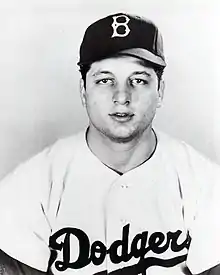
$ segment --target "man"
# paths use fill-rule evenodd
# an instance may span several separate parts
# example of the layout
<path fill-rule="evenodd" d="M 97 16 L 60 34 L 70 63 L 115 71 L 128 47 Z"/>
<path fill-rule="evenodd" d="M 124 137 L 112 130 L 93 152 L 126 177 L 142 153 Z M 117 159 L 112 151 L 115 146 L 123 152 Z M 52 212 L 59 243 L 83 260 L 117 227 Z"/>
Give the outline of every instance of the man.
<path fill-rule="evenodd" d="M 101 19 L 91 25 L 86 31 L 80 50 L 80 59 L 78 64 L 82 75 L 81 86 L 81 98 L 89 118 L 89 127 L 84 131 L 74 136 L 59 141 L 16 169 L 13 174 L 9 175 L 1 185 L 0 215 L 3 222 L 0 229 L 0 247 L 2 251 L 2 274 L 29 274 L 41 274 L 46 272 L 54 274 L 97 274 L 149 274 L 153 275 L 180 274 L 212 274 L 206 272 L 218 272 L 219 257 L 209 252 L 203 257 L 206 246 L 198 242 L 201 234 L 197 228 L 200 221 L 200 211 L 212 197 L 220 172 L 219 167 L 207 160 L 186 144 L 175 140 L 152 128 L 152 123 L 157 109 L 162 103 L 164 88 L 162 76 L 166 64 L 163 52 L 162 38 L 156 26 L 151 22 L 136 16 L 119 13 Z"/>

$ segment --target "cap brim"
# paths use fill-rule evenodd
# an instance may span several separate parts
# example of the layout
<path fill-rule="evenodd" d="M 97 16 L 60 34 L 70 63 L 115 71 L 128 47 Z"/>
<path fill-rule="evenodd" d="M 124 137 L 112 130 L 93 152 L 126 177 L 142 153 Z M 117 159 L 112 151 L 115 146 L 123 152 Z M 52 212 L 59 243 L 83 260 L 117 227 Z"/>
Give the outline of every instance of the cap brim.
<path fill-rule="evenodd" d="M 123 50 L 117 53 L 117 54 L 133 56 L 135 57 L 149 61 L 157 65 L 161 66 L 166 67 L 166 63 L 165 62 L 162 58 L 162 57 L 155 55 L 149 51 L 145 49 L 141 48 L 133 48 L 129 49 Z"/>

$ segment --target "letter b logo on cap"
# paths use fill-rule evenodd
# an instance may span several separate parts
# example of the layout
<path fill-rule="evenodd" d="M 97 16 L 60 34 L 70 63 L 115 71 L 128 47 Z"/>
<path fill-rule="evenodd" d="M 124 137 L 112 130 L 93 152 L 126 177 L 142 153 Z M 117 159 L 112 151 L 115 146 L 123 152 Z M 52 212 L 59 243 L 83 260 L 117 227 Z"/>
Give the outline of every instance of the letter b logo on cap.
<path fill-rule="evenodd" d="M 111 37 L 126 37 L 130 32 L 130 30 L 128 26 L 128 23 L 130 19 L 125 15 L 120 15 L 118 16 L 113 16 L 113 21 L 112 25 L 111 25 L 113 29 L 113 33 Z M 118 32 L 120 27 L 122 27 L 124 32 L 120 33 Z M 122 21 L 122 23 L 120 19 L 124 20 Z"/>

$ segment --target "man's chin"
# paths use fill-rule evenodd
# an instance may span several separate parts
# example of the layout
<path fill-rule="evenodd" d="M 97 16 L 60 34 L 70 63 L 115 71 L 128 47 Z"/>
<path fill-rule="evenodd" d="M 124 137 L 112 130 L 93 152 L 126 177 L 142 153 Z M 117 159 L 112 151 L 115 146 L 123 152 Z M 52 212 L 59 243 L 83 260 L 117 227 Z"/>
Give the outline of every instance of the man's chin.
<path fill-rule="evenodd" d="M 126 131 L 128 132 L 124 131 L 119 131 L 121 132 L 112 132 L 106 133 L 106 136 L 111 140 L 116 143 L 127 143 L 135 139 L 138 135 L 138 133 L 134 131 Z"/>

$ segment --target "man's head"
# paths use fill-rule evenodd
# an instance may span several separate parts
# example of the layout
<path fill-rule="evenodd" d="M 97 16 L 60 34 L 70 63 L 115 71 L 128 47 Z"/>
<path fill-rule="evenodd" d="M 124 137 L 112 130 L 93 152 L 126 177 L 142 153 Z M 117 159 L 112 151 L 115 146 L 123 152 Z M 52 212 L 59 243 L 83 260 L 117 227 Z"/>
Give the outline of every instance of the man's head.
<path fill-rule="evenodd" d="M 120 142 L 126 142 L 143 133 L 153 120 L 157 107 L 159 106 L 163 96 L 163 82 L 161 78 L 164 69 L 166 65 L 163 51 L 162 38 L 156 26 L 151 22 L 138 17 L 120 13 L 106 17 L 90 25 L 86 30 L 80 50 L 80 60 L 78 63 L 83 80 L 81 84 L 81 95 L 83 103 L 86 107 L 90 122 L 90 126 L 111 139 Z"/>

